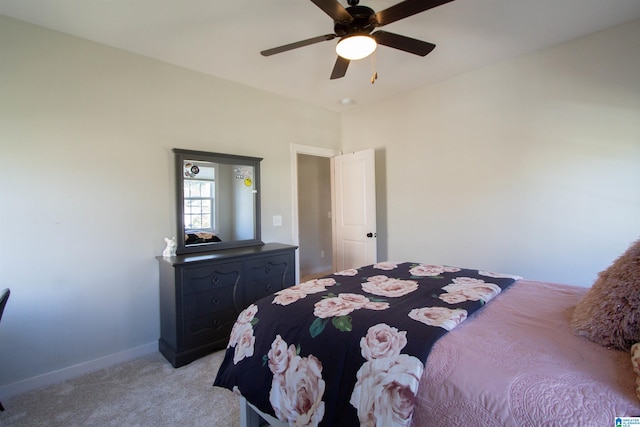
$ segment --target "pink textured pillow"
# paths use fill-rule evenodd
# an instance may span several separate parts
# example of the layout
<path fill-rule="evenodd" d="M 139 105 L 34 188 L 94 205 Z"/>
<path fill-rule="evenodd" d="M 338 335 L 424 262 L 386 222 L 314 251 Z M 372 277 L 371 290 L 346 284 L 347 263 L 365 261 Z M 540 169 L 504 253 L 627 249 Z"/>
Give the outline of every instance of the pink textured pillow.
<path fill-rule="evenodd" d="M 636 375 L 636 396 L 640 401 L 640 343 L 635 343 L 631 348 L 631 359 L 633 368 Z"/>
<path fill-rule="evenodd" d="M 575 307 L 570 324 L 571 329 L 577 335 L 582 336 L 602 345 L 628 351 L 634 343 L 640 342 L 640 240 L 637 240 L 626 252 L 613 262 L 611 266 L 599 274 L 598 278 L 590 289 Z"/>

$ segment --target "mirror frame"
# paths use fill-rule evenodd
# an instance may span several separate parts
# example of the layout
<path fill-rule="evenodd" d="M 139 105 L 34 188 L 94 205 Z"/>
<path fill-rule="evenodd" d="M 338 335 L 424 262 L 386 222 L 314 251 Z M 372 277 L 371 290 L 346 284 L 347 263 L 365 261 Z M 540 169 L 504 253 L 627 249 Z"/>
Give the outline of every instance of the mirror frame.
<path fill-rule="evenodd" d="M 175 170 L 177 229 L 176 241 L 177 245 L 176 251 L 177 255 L 204 252 L 233 248 L 264 245 L 261 239 L 260 178 L 260 163 L 263 159 L 261 158 L 182 149 L 174 148 L 175 160 Z M 183 163 L 185 160 L 204 161 L 215 163 L 248 166 L 254 167 L 253 183 L 254 187 L 254 239 L 205 243 L 189 245 L 185 244 Z"/>

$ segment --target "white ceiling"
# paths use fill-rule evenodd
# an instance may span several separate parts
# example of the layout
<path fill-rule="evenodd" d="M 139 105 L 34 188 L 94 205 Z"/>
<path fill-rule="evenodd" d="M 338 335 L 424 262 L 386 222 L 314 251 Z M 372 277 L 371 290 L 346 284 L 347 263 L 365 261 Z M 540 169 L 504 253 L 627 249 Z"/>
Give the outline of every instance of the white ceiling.
<path fill-rule="evenodd" d="M 435 43 L 437 47 L 430 55 L 420 57 L 380 45 L 376 55 L 377 83 L 371 85 L 372 62 L 370 58 L 351 63 L 345 78 L 331 81 L 329 77 L 336 57 L 335 50 L 336 39 L 267 57 L 258 54 L 261 50 L 333 32 L 333 20 L 309 0 L 0 0 L 0 13 L 14 18 L 250 86 L 337 110 L 342 109 L 339 100 L 346 97 L 356 100 L 349 108 L 380 101 L 393 95 L 529 52 L 541 49 L 625 22 L 640 18 L 640 0 L 457 0 L 386 26 L 384 30 Z M 400 0 L 362 0 L 361 4 L 379 11 L 395 4 Z M 340 2 L 346 7 L 346 0 Z"/>

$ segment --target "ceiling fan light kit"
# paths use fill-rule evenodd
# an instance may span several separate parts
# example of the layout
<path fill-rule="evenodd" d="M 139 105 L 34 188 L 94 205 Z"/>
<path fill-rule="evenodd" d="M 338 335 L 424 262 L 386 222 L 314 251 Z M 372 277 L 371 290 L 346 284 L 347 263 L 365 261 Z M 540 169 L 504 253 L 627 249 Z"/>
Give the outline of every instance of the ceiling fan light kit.
<path fill-rule="evenodd" d="M 334 20 L 334 33 L 323 35 L 265 50 L 260 53 L 264 56 L 268 56 L 340 37 L 340 40 L 336 46 L 337 57 L 330 79 L 344 78 L 350 61 L 365 58 L 375 51 L 378 45 L 382 45 L 424 57 L 435 48 L 434 44 L 397 34 L 379 30 L 374 32 L 375 29 L 452 1 L 454 0 L 405 0 L 377 13 L 367 6 L 358 6 L 359 0 L 348 0 L 349 7 L 345 8 L 336 0 L 310 0 Z"/>
<path fill-rule="evenodd" d="M 343 37 L 336 46 L 336 53 L 343 58 L 350 60 L 357 60 L 365 58 L 374 52 L 377 47 L 377 43 L 370 35 L 357 34 L 354 35 Z"/>

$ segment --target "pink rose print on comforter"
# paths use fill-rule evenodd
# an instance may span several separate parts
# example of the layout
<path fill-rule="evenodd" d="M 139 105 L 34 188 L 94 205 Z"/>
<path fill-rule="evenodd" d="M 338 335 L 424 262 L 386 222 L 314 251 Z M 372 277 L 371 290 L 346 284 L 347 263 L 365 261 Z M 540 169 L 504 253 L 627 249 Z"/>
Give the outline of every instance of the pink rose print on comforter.
<path fill-rule="evenodd" d="M 325 389 L 325 383 L 322 377 L 322 364 L 315 356 L 301 357 L 297 354 L 296 349 L 293 345 L 288 346 L 281 336 L 277 335 L 268 354 L 268 365 L 273 375 L 272 385 L 269 395 L 269 400 L 275 412 L 277 418 L 288 423 L 292 426 L 317 426 L 324 416 L 324 403 L 322 399 Z"/>
<path fill-rule="evenodd" d="M 357 381 L 350 399 L 350 404 L 356 408 L 360 425 L 365 427 L 386 426 L 390 427 L 401 426 L 410 426 L 420 379 L 423 369 L 423 364 L 417 357 L 399 353 L 407 344 L 406 331 L 401 331 L 382 322 L 369 328 L 366 336 L 360 340 L 361 354 L 366 360 L 357 373 Z"/>

